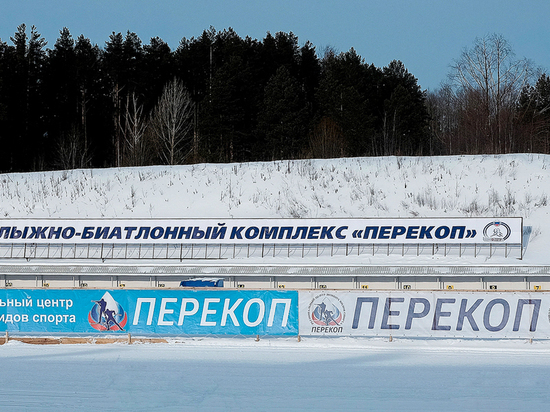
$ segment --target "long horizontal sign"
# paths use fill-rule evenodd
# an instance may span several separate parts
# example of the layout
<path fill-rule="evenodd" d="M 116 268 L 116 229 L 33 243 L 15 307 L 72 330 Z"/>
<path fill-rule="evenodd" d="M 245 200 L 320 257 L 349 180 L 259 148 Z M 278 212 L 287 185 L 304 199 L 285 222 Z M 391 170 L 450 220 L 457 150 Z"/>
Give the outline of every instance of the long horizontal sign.
<path fill-rule="evenodd" d="M 294 291 L 181 290 L 39 290 L 0 290 L 0 331 L 70 333 L 103 333 L 124 332 L 167 335 L 298 335 L 298 292 Z"/>
<path fill-rule="evenodd" d="M 217 290 L 44 290 L 0 289 L 0 331 L 31 333 L 70 333 L 107 334 L 123 332 L 164 335 L 215 335 L 334 336 L 451 338 L 529 338 L 550 339 L 550 294 L 542 292 L 514 292 L 398 291 L 341 291 Z"/>
<path fill-rule="evenodd" d="M 362 243 L 373 244 L 433 244 L 437 243 L 462 244 L 488 243 L 497 244 L 521 244 L 523 218 L 507 217 L 503 218 L 416 218 L 412 219 L 386 218 L 314 219 L 118 219 L 63 220 L 59 219 L 28 220 L 24 219 L 0 220 L 0 243 L 119 243 L 154 243 L 189 244 L 193 243 L 220 244 L 278 244 L 301 243 L 330 244 Z"/>
<path fill-rule="evenodd" d="M 487 292 L 407 291 L 378 292 L 374 291 L 321 292 L 317 291 L 302 291 L 300 295 L 300 334 L 320 336 L 360 336 L 373 337 L 377 336 L 426 337 L 491 338 L 550 338 L 550 295 L 545 293 L 520 292 L 514 293 Z"/>

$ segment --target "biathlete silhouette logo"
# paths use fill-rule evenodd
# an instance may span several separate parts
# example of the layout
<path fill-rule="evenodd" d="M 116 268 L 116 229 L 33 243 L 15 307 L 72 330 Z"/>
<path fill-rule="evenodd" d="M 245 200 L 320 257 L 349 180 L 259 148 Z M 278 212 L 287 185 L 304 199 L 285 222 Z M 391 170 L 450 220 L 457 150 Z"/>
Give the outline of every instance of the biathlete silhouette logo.
<path fill-rule="evenodd" d="M 323 326 L 339 326 L 343 323 L 345 315 L 345 311 L 343 303 L 335 295 L 329 294 L 322 294 L 315 297 L 311 302 L 309 306 L 309 318 L 312 324 Z"/>
<path fill-rule="evenodd" d="M 110 292 L 105 292 L 101 299 L 97 301 L 93 300 L 94 305 L 90 311 L 88 317 L 88 321 L 93 328 L 99 331 L 124 331 L 124 328 L 127 322 L 127 314 L 119 303 L 115 301 L 109 293 Z"/>

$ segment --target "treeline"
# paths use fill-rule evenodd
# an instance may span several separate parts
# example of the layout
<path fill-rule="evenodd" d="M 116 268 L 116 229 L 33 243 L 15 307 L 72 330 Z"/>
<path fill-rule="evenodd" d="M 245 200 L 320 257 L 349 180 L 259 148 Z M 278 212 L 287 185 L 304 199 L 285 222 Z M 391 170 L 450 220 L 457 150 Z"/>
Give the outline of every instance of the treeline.
<path fill-rule="evenodd" d="M 368 63 L 352 49 L 340 54 L 328 49 L 321 55 L 309 41 L 300 47 L 297 37 L 291 33 L 267 34 L 263 40 L 239 37 L 232 29 L 204 31 L 198 38 L 183 39 L 174 51 L 158 36 L 145 45 L 135 33 L 112 33 L 102 49 L 82 35 L 74 39 L 67 28 L 63 30 L 51 49 L 33 26 L 28 35 L 26 25 L 20 25 L 9 43 L 0 41 L 0 171 L 30 171 L 87 167 L 108 167 L 215 162 L 265 161 L 282 159 L 393 155 L 425 155 L 519 151 L 548 151 L 548 78 L 542 76 L 533 88 L 527 82 L 516 88 L 518 96 L 487 103 L 486 93 L 455 82 L 433 93 L 422 92 L 416 79 L 400 61 L 393 61 L 382 69 Z M 512 102 L 504 108 L 503 101 Z"/>
<path fill-rule="evenodd" d="M 443 145 L 443 152 L 451 154 L 520 153 L 550 153 L 550 78 L 529 59 L 517 59 L 510 45 L 501 35 L 492 34 L 475 40 L 472 47 L 464 49 L 460 57 L 453 62 L 449 78 L 440 89 L 428 94 L 428 110 L 430 114 L 430 130 L 432 137 Z"/>
<path fill-rule="evenodd" d="M 268 34 L 261 40 L 240 37 L 232 30 L 206 30 L 197 38 L 183 39 L 173 52 L 161 38 L 153 38 L 145 45 L 135 33 L 113 33 L 102 49 L 83 36 L 74 39 L 65 28 L 51 49 L 46 49 L 46 42 L 34 27 L 28 32 L 22 24 L 11 39 L 12 44 L 0 43 L 0 166 L 3 171 L 26 171 L 56 168 L 95 167 L 203 162 L 234 162 L 300 158 L 401 154 L 429 154 L 434 152 L 427 133 L 428 119 L 424 93 L 402 63 L 395 60 L 383 69 L 367 64 L 353 49 L 344 53 L 326 52 L 321 59 L 311 42 L 299 47 L 297 37 L 291 33 Z"/>

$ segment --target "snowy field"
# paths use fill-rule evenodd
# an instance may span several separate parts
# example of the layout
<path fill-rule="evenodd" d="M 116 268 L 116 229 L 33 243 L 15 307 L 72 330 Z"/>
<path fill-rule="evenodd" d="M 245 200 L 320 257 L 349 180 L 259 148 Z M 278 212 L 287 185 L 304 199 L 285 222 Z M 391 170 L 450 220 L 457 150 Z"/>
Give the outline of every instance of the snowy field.
<path fill-rule="evenodd" d="M 38 346 L 12 342 L 0 346 L 0 411 L 148 410 L 261 411 L 313 410 L 464 411 L 546 410 L 550 404 L 550 342 L 502 341 L 334 339 L 267 339 L 256 342 L 252 339 L 206 339 L 157 344 L 65 345 Z M 532 230 L 523 264 L 549 265 L 548 245 L 550 241 L 550 155 L 507 155 L 422 158 L 377 158 L 289 161 L 266 163 L 89 170 L 0 175 L 0 217 L 5 218 L 119 218 L 310 217 L 404 217 L 521 216 Z"/>
<path fill-rule="evenodd" d="M 73 411 L 77 410 L 130 411 L 349 411 L 496 411 L 547 410 L 550 400 L 550 343 L 519 341 L 469 341 L 447 340 L 432 341 L 353 339 L 272 339 L 256 342 L 252 339 L 213 339 L 187 340 L 165 344 L 57 345 L 41 346 L 24 344 L 13 341 L 0 347 L 0 411 Z"/>
<path fill-rule="evenodd" d="M 233 164 L 204 164 L 172 167 L 162 166 L 139 168 L 99 169 L 13 174 L 0 174 L 0 218 L 207 218 L 257 218 L 448 217 L 478 216 L 485 217 L 524 217 L 524 225 L 532 228 L 523 264 L 549 264 L 546 246 L 550 241 L 550 156 L 530 154 L 492 156 L 412 157 L 389 157 L 286 161 Z M 481 262 L 447 261 L 443 264 L 465 264 Z M 493 259 L 491 263 L 507 263 Z M 376 265 L 384 262 L 372 261 Z"/>

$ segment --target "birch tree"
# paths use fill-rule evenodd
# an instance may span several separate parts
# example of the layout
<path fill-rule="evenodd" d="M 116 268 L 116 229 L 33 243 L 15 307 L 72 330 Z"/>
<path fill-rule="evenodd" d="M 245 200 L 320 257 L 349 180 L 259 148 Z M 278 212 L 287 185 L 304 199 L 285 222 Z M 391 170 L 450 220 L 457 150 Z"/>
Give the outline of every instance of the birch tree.
<path fill-rule="evenodd" d="M 147 146 L 146 138 L 147 122 L 143 112 L 143 105 L 139 104 L 136 94 L 127 95 L 126 104 L 126 109 L 124 113 L 121 129 L 124 140 L 124 164 L 131 166 L 142 166 L 146 164 L 147 160 Z"/>
<path fill-rule="evenodd" d="M 514 109 L 522 90 L 532 79 L 534 70 L 530 61 L 526 59 L 517 59 L 509 43 L 501 35 L 493 34 L 476 39 L 472 48 L 465 48 L 460 56 L 451 67 L 450 82 L 457 97 L 476 97 L 475 113 L 483 119 L 483 123 L 475 125 L 483 129 L 469 131 L 487 140 L 483 146 L 489 151 L 496 153 L 503 153 L 512 150 L 513 138 L 513 119 Z M 462 99 L 461 104 L 461 109 L 469 111 L 468 102 Z"/>
<path fill-rule="evenodd" d="M 165 163 L 169 165 L 180 164 L 187 160 L 193 152 L 196 145 L 193 133 L 193 103 L 189 93 L 180 80 L 175 78 L 165 86 L 162 94 L 156 106 L 153 111 L 151 119 L 151 127 L 159 145 L 159 152 L 160 156 Z"/>

